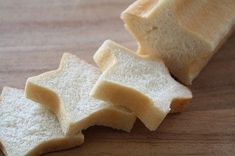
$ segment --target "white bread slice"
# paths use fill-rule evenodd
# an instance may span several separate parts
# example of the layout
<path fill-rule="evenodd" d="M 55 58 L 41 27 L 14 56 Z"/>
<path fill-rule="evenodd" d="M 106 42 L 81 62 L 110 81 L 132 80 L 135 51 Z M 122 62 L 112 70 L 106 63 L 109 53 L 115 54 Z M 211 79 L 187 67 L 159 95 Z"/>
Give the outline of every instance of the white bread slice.
<path fill-rule="evenodd" d="M 125 109 L 120 107 L 114 106 L 112 104 L 108 103 L 89 97 L 89 93 L 95 83 L 99 77 L 101 73 L 97 68 L 81 60 L 76 56 L 71 54 L 65 53 L 62 58 L 60 66 L 57 70 L 51 71 L 34 77 L 28 78 L 26 85 L 26 97 L 31 99 L 48 107 L 52 111 L 56 113 L 61 125 L 63 131 L 66 135 L 70 135 L 75 134 L 80 131 L 94 125 L 101 125 L 123 130 L 127 131 L 129 132 L 132 128 L 136 118 L 132 113 Z"/>
<path fill-rule="evenodd" d="M 103 72 L 90 94 L 94 97 L 118 105 L 124 106 L 135 113 L 145 125 L 145 126 L 151 130 L 155 130 L 169 112 L 171 107 L 175 112 L 182 111 L 184 105 L 193 97 L 189 89 L 177 82 L 171 77 L 167 69 L 161 59 L 155 59 L 154 61 L 146 58 L 142 58 L 138 56 L 131 51 L 107 39 L 99 49 L 94 56 L 94 59 L 97 64 L 103 71 Z"/>
<path fill-rule="evenodd" d="M 50 112 L 36 103 L 24 97 L 24 93 L 23 90 L 5 87 L 2 92 L 0 104 L 0 138 L 1 142 L 0 145 L 1 149 L 5 155 L 11 156 L 15 156 L 32 155 L 32 156 L 39 155 L 54 151 L 71 148 L 79 145 L 83 143 L 84 139 L 83 135 L 81 133 L 74 136 L 64 136 L 59 123 L 55 115 Z"/>
<path fill-rule="evenodd" d="M 210 59 L 234 30 L 235 20 L 235 0 L 156 0 L 138 0 L 131 5 L 122 13 L 121 17 L 125 23 L 125 26 L 137 41 L 139 46 L 138 53 L 151 55 L 160 54 L 167 67 L 174 76 L 183 83 L 187 84 L 191 84 L 193 80 L 200 72 Z"/>

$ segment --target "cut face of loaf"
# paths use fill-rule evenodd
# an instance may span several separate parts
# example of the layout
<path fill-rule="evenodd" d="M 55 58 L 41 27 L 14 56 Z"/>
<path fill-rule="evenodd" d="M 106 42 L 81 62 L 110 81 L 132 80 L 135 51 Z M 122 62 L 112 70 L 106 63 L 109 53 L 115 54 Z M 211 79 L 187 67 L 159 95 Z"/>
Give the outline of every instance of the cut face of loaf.
<path fill-rule="evenodd" d="M 141 54 L 148 54 L 154 57 L 157 54 L 161 56 L 172 74 L 182 82 L 186 84 L 191 84 L 193 80 L 199 73 L 222 44 L 234 30 L 235 18 L 235 0 L 155 0 L 138 0 L 130 6 L 122 13 L 121 17 L 125 23 L 126 28 L 128 29 L 138 42 L 139 47 L 138 52 Z"/>
<path fill-rule="evenodd" d="M 59 69 L 42 74 L 38 76 L 32 77 L 27 80 L 26 87 L 26 97 L 27 97 L 37 102 L 42 104 L 47 107 L 52 111 L 56 113 L 61 125 L 63 132 L 68 135 L 76 134 L 76 133 L 93 125 L 101 125 L 123 130 L 130 131 L 135 121 L 135 116 L 131 113 L 125 109 L 121 107 L 113 106 L 112 104 L 97 100 L 89 97 L 89 93 L 95 83 L 101 74 L 99 70 L 95 67 L 86 63 L 75 56 L 67 53 L 63 55 Z"/>
<path fill-rule="evenodd" d="M 155 130 L 169 112 L 171 107 L 174 112 L 182 111 L 184 105 L 193 97 L 189 89 L 175 81 L 170 75 L 164 64 L 160 59 L 150 60 L 146 58 L 141 58 L 129 50 L 109 40 L 103 43 L 103 44 L 93 57 L 97 65 L 104 71 L 95 85 L 91 92 L 91 96 L 118 105 L 124 106 L 135 113 L 145 125 L 145 126 L 151 130 Z"/>
<path fill-rule="evenodd" d="M 0 147 L 4 154 L 10 156 L 18 156 L 33 155 L 31 156 L 39 155 L 54 151 L 71 148 L 79 145 L 83 143 L 84 139 L 82 134 L 78 134 L 74 136 L 69 137 L 64 135 L 60 127 L 60 125 L 55 115 L 48 111 L 47 109 L 43 108 L 36 103 L 24 97 L 23 90 L 21 90 L 10 88 L 4 88 L 2 92 L 0 104 Z"/>

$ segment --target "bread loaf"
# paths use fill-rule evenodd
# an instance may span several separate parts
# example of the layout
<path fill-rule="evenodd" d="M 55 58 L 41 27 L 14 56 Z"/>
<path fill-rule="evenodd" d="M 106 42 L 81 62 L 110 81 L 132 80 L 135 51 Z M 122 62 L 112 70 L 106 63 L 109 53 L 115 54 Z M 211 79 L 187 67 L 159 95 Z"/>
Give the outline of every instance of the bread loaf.
<path fill-rule="evenodd" d="M 193 80 L 197 76 L 213 55 L 219 49 L 222 44 L 234 30 L 235 18 L 235 0 L 156 0 L 138 0 L 127 8 L 122 14 L 121 17 L 125 23 L 126 27 L 136 39 L 139 45 L 138 52 L 141 54 L 147 54 L 153 57 L 157 54 L 160 54 L 170 71 L 177 79 L 186 84 L 191 84 Z"/>

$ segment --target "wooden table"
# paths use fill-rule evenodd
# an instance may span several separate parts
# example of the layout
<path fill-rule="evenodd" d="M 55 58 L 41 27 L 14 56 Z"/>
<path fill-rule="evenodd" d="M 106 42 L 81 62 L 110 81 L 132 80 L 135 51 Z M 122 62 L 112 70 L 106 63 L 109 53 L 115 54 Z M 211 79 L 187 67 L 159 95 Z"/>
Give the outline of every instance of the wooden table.
<path fill-rule="evenodd" d="M 49 70 L 57 68 L 59 62 L 63 52 L 70 52 L 75 54 L 93 64 L 92 56 L 105 39 L 112 39 L 134 50 L 136 49 L 136 44 L 132 37 L 125 30 L 122 22 L 119 17 L 121 13 L 133 0 L 58 0 L 0 0 L 0 88 L 7 86 L 23 88 L 27 77 L 36 75 Z M 212 60 L 195 81 L 192 87 L 194 98 L 191 104 L 184 113 L 180 114 L 170 115 L 166 118 L 157 131 L 153 132 L 148 131 L 138 120 L 130 134 L 103 127 L 92 127 L 85 131 L 85 143 L 80 147 L 67 151 L 54 153 L 48 155 L 98 155 L 102 156 L 117 155 L 139 156 L 148 155 L 227 155 L 233 155 L 235 152 L 235 34 L 229 40 Z"/>

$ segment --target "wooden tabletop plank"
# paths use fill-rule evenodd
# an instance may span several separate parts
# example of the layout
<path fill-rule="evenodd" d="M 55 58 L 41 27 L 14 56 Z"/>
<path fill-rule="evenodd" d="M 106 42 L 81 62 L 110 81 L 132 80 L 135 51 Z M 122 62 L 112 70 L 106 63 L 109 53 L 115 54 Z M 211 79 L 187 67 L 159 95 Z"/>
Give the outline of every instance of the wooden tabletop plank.
<path fill-rule="evenodd" d="M 23 0 L 19 1 L 15 0 L 0 0 L 0 88 L 7 86 L 23 88 L 27 77 L 33 76 L 57 68 L 61 57 L 64 52 L 70 52 L 93 64 L 92 56 L 105 39 L 112 39 L 136 51 L 136 43 L 129 33 L 123 28 L 123 23 L 120 19 L 120 13 L 135 0 L 69 0 Z M 207 66 L 202 72 L 191 87 L 194 96 L 193 100 L 184 113 L 168 115 L 157 131 L 153 132 L 148 131 L 139 120 L 130 134 L 120 131 L 113 130 L 109 128 L 94 126 L 85 131 L 85 144 L 80 147 L 65 151 L 49 154 L 48 155 L 110 155 L 142 155 L 201 155 L 233 155 L 235 152 L 235 35 L 233 35 L 212 59 Z"/>

